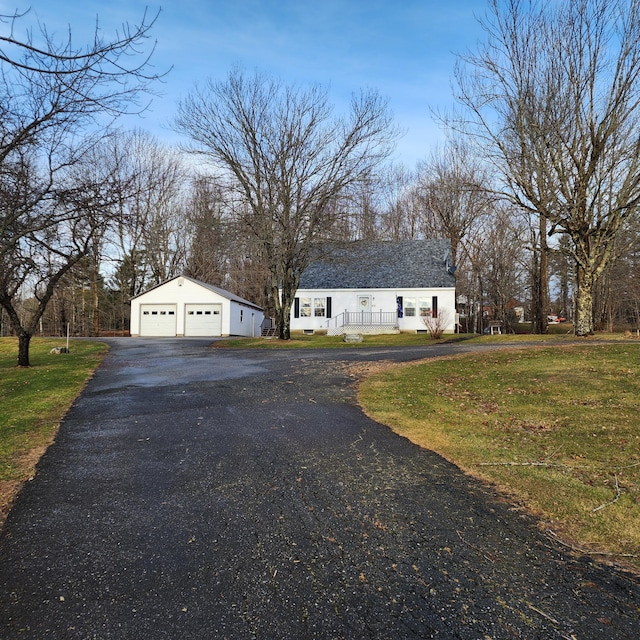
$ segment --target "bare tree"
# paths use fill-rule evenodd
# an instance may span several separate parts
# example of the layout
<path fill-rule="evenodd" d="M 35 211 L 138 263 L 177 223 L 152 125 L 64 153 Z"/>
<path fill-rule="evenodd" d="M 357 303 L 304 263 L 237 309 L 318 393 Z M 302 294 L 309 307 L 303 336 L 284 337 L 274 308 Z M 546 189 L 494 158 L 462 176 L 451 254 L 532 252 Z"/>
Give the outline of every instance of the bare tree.
<path fill-rule="evenodd" d="M 103 235 L 109 219 L 108 212 L 113 200 L 108 176 L 103 176 L 98 184 L 82 178 L 83 172 L 77 171 L 79 159 L 76 158 L 72 167 L 56 173 L 53 177 L 46 172 L 43 176 L 33 164 L 24 167 L 24 184 L 18 189 L 15 184 L 1 197 L 5 202 L 2 213 L 5 222 L 10 222 L 3 230 L 3 242 L 0 254 L 0 303 L 7 312 L 13 328 L 19 339 L 18 366 L 29 366 L 29 342 L 60 280 L 94 249 L 96 238 Z M 20 314 L 18 302 L 25 297 L 30 297 L 33 303 L 22 309 L 29 312 Z"/>
<path fill-rule="evenodd" d="M 186 268 L 185 273 L 190 276 L 220 286 L 224 286 L 227 257 L 226 249 L 230 242 L 228 230 L 231 224 L 231 218 L 225 206 L 225 200 L 220 187 L 215 180 L 202 176 L 196 176 L 192 181 L 190 198 L 186 219 L 191 231 L 191 237 L 187 254 Z"/>
<path fill-rule="evenodd" d="M 208 158 L 225 174 L 239 201 L 245 204 L 243 220 L 254 236 L 259 253 L 258 259 L 269 269 L 269 286 L 274 304 L 280 339 L 290 339 L 290 312 L 301 274 L 312 258 L 312 247 L 315 241 L 327 235 L 336 223 L 341 208 L 332 206 L 345 190 L 370 176 L 375 168 L 390 152 L 396 135 L 385 102 L 374 92 L 362 93 L 352 98 L 350 114 L 346 117 L 333 117 L 326 90 L 316 87 L 305 90 L 288 86 L 256 74 L 249 77 L 234 69 L 224 81 L 210 82 L 202 89 L 195 89 L 179 106 L 176 129 L 193 140 L 191 150 Z"/>
<path fill-rule="evenodd" d="M 459 246 L 477 220 L 490 213 L 495 199 L 488 193 L 489 181 L 486 169 L 473 154 L 472 150 L 461 139 L 453 137 L 442 147 L 435 150 L 428 161 L 421 164 L 418 171 L 420 191 L 423 199 L 424 215 L 431 220 L 429 226 L 433 233 L 440 233 L 451 242 L 452 262 L 457 266 L 458 260 Z"/>
<path fill-rule="evenodd" d="M 640 229 L 637 225 L 634 230 L 629 232 L 631 236 L 629 240 L 631 248 L 619 261 L 616 267 L 617 274 L 615 285 L 618 292 L 620 307 L 618 321 L 625 324 L 636 332 L 640 331 L 640 280 L 638 276 L 640 269 Z"/>
<path fill-rule="evenodd" d="M 464 56 L 457 70 L 458 98 L 466 110 L 466 122 L 459 124 L 477 140 L 502 173 L 506 187 L 504 193 L 512 203 L 546 219 L 550 234 L 561 233 L 569 236 L 577 273 L 575 333 L 583 337 L 593 332 L 593 288 L 612 258 L 613 241 L 623 226 L 624 221 L 638 209 L 640 202 L 640 0 L 571 0 L 559 3 L 536 0 L 490 0 L 488 16 L 482 23 L 488 40 L 478 53 Z"/>
<path fill-rule="evenodd" d="M 435 313 L 431 313 L 427 316 L 423 316 L 422 320 L 426 328 L 428 333 L 432 339 L 437 340 L 441 338 L 451 321 L 451 313 L 446 309 L 441 309 Z"/>
<path fill-rule="evenodd" d="M 191 195 L 187 209 L 186 221 L 191 233 L 187 254 L 185 273 L 190 276 L 230 290 L 240 296 L 254 301 L 264 307 L 270 312 L 272 306 L 269 299 L 269 292 L 264 289 L 269 275 L 256 258 L 259 254 L 255 247 L 254 238 L 230 208 L 222 187 L 216 180 L 206 176 L 196 176 L 191 186 Z"/>
<path fill-rule="evenodd" d="M 140 130 L 128 131 L 115 131 L 90 150 L 90 160 L 83 164 L 83 171 L 95 176 L 95 182 L 106 172 L 111 176 L 113 196 L 112 211 L 113 222 L 106 237 L 95 237 L 91 254 L 93 270 L 91 276 L 91 288 L 93 296 L 93 335 L 99 335 L 99 298 L 100 270 L 110 259 L 120 264 L 111 283 L 116 284 L 123 304 L 128 305 L 130 297 L 139 293 L 147 283 L 157 284 L 181 272 L 184 265 L 187 231 L 184 222 L 186 205 L 184 199 L 185 173 L 178 152 L 158 143 L 152 135 Z M 129 317 L 128 310 L 123 310 L 122 317 Z"/>
<path fill-rule="evenodd" d="M 380 199 L 382 191 L 382 183 L 379 176 L 373 175 L 365 179 L 361 180 L 350 189 L 344 200 L 348 211 L 349 225 L 351 232 L 347 237 L 343 236 L 337 239 L 344 240 L 374 240 L 379 238 L 381 231 L 381 204 Z"/>
<path fill-rule="evenodd" d="M 141 53 L 148 38 L 154 19 L 149 21 L 145 15 L 139 27 L 124 25 L 122 33 L 109 42 L 103 39 L 97 25 L 93 42 L 83 49 L 74 47 L 70 33 L 66 41 L 56 42 L 43 27 L 40 32 L 27 31 L 23 40 L 16 38 L 24 14 L 5 17 L 0 23 L 8 24 L 8 32 L 0 36 L 0 304 L 6 311 L 19 341 L 18 365 L 28 366 L 30 340 L 59 280 L 93 248 L 96 236 L 104 231 L 105 213 L 112 203 L 110 175 L 103 171 L 99 183 L 90 181 L 87 175 L 74 169 L 88 157 L 88 152 L 111 119 L 131 109 L 156 76 L 147 73 L 149 57 Z M 16 301 L 25 296 L 33 296 L 32 312 L 23 318 L 18 314 Z"/>
<path fill-rule="evenodd" d="M 513 226 L 520 226 L 521 232 L 523 254 L 527 256 L 526 270 L 528 275 L 529 289 L 529 315 L 531 333 L 538 334 L 545 334 L 548 329 L 548 316 L 550 309 L 549 280 L 549 256 L 552 251 L 547 244 L 547 222 L 544 217 L 526 210 L 510 208 L 513 216 Z M 564 243 L 565 248 L 570 240 L 568 236 L 562 235 L 559 240 Z"/>
<path fill-rule="evenodd" d="M 484 282 L 486 295 L 485 304 L 489 309 L 493 318 L 501 322 L 506 331 L 513 331 L 513 324 L 516 320 L 513 311 L 516 302 L 522 301 L 524 285 L 523 276 L 525 272 L 522 268 L 520 255 L 523 251 L 523 230 L 520 223 L 522 216 L 515 216 L 506 202 L 496 207 L 490 220 L 486 220 L 484 243 Z"/>
<path fill-rule="evenodd" d="M 616 325 L 625 325 L 637 328 L 638 288 L 638 260 L 640 245 L 640 224 L 638 219 L 629 219 L 625 227 L 615 239 L 612 259 L 595 287 L 594 298 L 594 322 L 596 327 L 612 331 Z"/>
<path fill-rule="evenodd" d="M 569 236 L 563 235 L 555 246 L 550 249 L 549 254 L 549 264 L 550 268 L 549 272 L 551 288 L 557 291 L 557 295 L 552 301 L 559 316 L 573 320 L 573 306 L 571 301 L 573 293 L 572 286 L 576 279 L 573 274 L 575 262 L 571 257 L 570 244 Z"/>
<path fill-rule="evenodd" d="M 172 149 L 160 144 L 156 138 L 147 132 L 138 129 L 133 131 L 122 131 L 111 137 L 101 151 L 104 164 L 112 165 L 120 190 L 118 205 L 116 230 L 110 239 L 115 246 L 121 266 L 120 273 L 127 297 L 137 295 L 149 284 L 155 285 L 181 272 L 185 259 L 187 232 L 184 222 L 186 206 L 184 189 L 187 183 L 187 173 L 180 156 Z"/>
<path fill-rule="evenodd" d="M 384 173 L 382 191 L 384 195 L 384 202 L 381 208 L 379 239 L 398 241 L 402 239 L 410 239 L 419 236 L 419 223 L 421 208 L 418 203 L 418 193 L 415 182 L 415 174 L 402 165 L 390 165 Z"/>
<path fill-rule="evenodd" d="M 482 333 L 483 327 L 483 314 L 486 290 L 486 274 L 488 258 L 488 252 L 486 247 L 488 235 L 482 224 L 476 224 L 471 230 L 464 244 L 459 257 L 459 266 L 456 272 L 456 296 L 461 319 L 465 332 Z"/>

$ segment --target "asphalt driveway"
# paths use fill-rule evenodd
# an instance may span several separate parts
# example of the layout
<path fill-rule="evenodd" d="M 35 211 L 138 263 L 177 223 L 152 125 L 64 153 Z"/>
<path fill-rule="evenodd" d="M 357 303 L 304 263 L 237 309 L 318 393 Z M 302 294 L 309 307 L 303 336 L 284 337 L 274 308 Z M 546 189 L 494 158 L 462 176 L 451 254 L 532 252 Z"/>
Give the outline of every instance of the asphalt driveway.
<path fill-rule="evenodd" d="M 356 405 L 350 363 L 380 359 L 407 360 L 441 353 L 438 348 L 370 350 L 268 352 L 212 349 L 207 340 L 119 340 L 109 340 L 112 351 L 65 419 L 57 439 L 41 461 L 35 479 L 24 487 L 0 537 L 0 638 L 49 640 L 332 639 L 611 639 L 640 637 L 640 583 L 635 577 L 569 555 L 538 530 L 535 521 L 433 453 L 420 449 L 367 418 Z"/>

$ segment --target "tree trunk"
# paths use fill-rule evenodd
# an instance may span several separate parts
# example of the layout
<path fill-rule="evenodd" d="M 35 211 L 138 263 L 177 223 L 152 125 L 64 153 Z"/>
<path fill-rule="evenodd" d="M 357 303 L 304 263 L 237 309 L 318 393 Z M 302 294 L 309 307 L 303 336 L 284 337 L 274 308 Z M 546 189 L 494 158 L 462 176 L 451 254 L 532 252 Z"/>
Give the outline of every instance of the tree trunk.
<path fill-rule="evenodd" d="M 484 327 L 483 328 L 484 306 L 484 296 L 483 281 L 482 276 L 480 272 L 478 272 L 477 280 L 478 288 L 478 295 L 476 309 L 475 328 L 474 332 L 482 335 Z"/>
<path fill-rule="evenodd" d="M 18 358 L 17 365 L 20 367 L 30 367 L 29 353 L 31 334 L 20 330 L 18 338 Z"/>
<path fill-rule="evenodd" d="M 277 315 L 277 319 L 279 338 L 283 340 L 290 340 L 291 336 L 290 331 L 290 315 L 291 303 L 287 304 L 282 304 L 278 310 Z"/>
<path fill-rule="evenodd" d="M 545 217 L 540 214 L 539 219 L 540 247 L 540 272 L 539 276 L 541 313 L 540 323 L 540 333 L 543 334 L 547 333 L 548 327 L 549 297 L 548 253 L 547 234 L 547 221 Z"/>
<path fill-rule="evenodd" d="M 274 304 L 279 338 L 283 340 L 290 340 L 291 336 L 290 330 L 291 318 L 291 311 L 293 307 L 295 295 L 299 284 L 299 278 L 294 275 L 293 269 L 289 267 L 283 270 L 284 274 L 282 275 L 280 285 L 277 271 L 271 271 L 270 283 Z"/>
<path fill-rule="evenodd" d="M 546 240 L 546 219 L 541 215 L 539 215 L 539 247 L 538 252 L 534 246 L 532 261 L 532 312 L 531 332 L 534 334 L 546 334 L 548 326 L 547 318 L 548 308 L 548 248 Z"/>
<path fill-rule="evenodd" d="M 539 258 L 537 250 L 534 248 L 532 252 L 531 261 L 532 259 L 531 270 L 531 333 L 536 334 L 541 333 L 540 326 L 541 300 L 540 297 L 540 286 L 539 277 L 540 273 L 539 264 Z"/>
<path fill-rule="evenodd" d="M 578 265 L 577 272 L 577 282 L 576 303 L 574 332 L 576 336 L 587 336 L 593 334 L 593 275 L 585 272 L 583 268 Z"/>
<path fill-rule="evenodd" d="M 293 304 L 293 298 L 295 294 L 295 290 L 284 284 L 279 296 L 275 298 L 276 302 L 276 319 L 279 339 L 286 340 L 290 340 L 291 336 L 290 329 L 290 321 L 291 311 Z M 276 296 L 279 294 L 276 290 Z"/>
<path fill-rule="evenodd" d="M 22 367 L 30 367 L 29 354 L 29 350 L 31 337 L 37 326 L 34 320 L 29 331 L 25 330 L 22 326 L 17 311 L 8 297 L 3 296 L 2 303 L 2 311 L 5 311 L 8 317 L 10 325 L 10 329 L 12 333 L 18 336 L 18 353 L 17 366 Z"/>
<path fill-rule="evenodd" d="M 99 297 L 97 273 L 94 270 L 92 281 L 93 312 L 92 317 L 92 336 L 100 336 L 100 316 Z"/>

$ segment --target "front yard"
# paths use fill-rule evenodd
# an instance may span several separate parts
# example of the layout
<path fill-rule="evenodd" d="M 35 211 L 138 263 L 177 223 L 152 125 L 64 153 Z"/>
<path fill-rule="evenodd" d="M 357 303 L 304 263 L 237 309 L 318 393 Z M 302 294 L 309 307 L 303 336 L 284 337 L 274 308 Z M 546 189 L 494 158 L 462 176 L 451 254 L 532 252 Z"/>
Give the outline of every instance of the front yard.
<path fill-rule="evenodd" d="M 398 366 L 365 379 L 360 388 L 360 402 L 369 415 L 421 446 L 437 452 L 466 471 L 494 484 L 514 501 L 540 515 L 547 530 L 570 546 L 601 559 L 613 561 L 640 570 L 640 343 L 600 344 L 594 341 L 581 346 L 516 349 L 426 361 L 416 364 Z"/>

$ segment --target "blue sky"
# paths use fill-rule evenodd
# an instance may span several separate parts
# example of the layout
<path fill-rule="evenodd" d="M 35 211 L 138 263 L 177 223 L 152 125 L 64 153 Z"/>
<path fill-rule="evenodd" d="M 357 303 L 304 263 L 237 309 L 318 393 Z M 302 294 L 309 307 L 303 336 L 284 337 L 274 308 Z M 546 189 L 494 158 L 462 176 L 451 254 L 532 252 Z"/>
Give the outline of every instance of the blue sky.
<path fill-rule="evenodd" d="M 411 168 L 442 140 L 442 135 L 432 117 L 430 109 L 445 109 L 452 105 L 451 78 L 457 53 L 474 47 L 482 34 L 475 17 L 484 14 L 487 0 L 204 0 L 167 0 L 163 5 L 134 0 L 32 0 L 27 2 L 0 0 L 1 13 L 28 8 L 51 30 L 64 35 L 69 24 L 77 44 L 84 43 L 91 34 L 97 16 L 106 39 L 124 22 L 139 23 L 146 6 L 151 14 L 162 8 L 153 33 L 157 46 L 154 61 L 159 72 L 174 67 L 159 88 L 163 95 L 154 99 L 150 110 L 142 120 L 130 119 L 125 126 L 146 128 L 163 141 L 174 143 L 180 139 L 169 129 L 178 100 L 189 92 L 197 82 L 224 78 L 234 65 L 277 77 L 288 83 L 304 84 L 318 83 L 329 88 L 332 101 L 339 110 L 346 104 L 352 92 L 371 87 L 388 99 L 397 125 L 406 132 L 398 145 L 395 160 Z"/>

